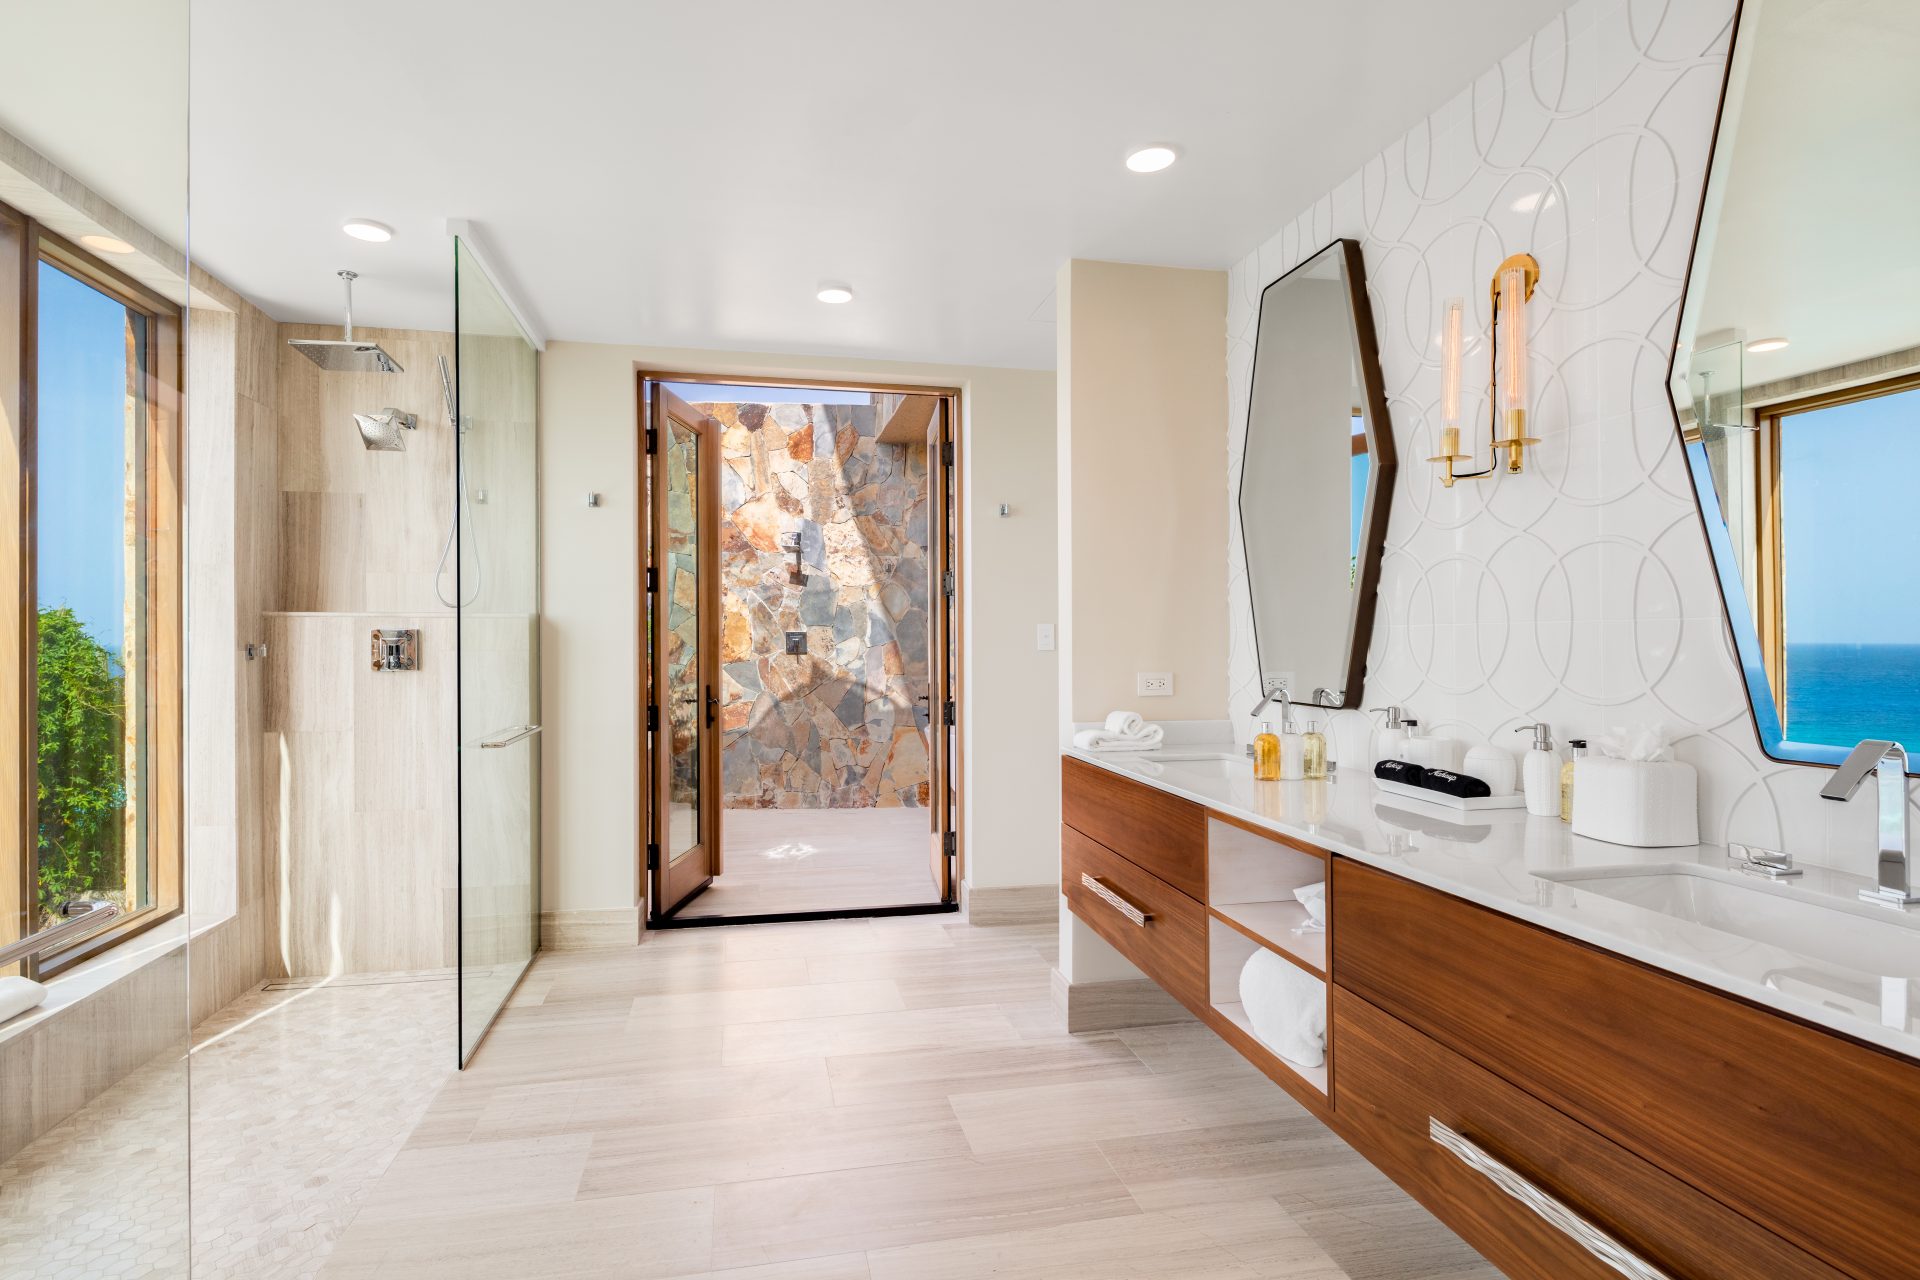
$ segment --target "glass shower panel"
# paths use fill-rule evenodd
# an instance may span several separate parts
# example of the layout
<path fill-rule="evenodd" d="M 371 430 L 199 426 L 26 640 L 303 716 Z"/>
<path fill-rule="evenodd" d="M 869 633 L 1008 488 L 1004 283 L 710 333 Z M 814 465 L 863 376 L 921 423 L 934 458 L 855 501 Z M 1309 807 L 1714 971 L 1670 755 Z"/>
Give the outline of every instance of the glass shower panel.
<path fill-rule="evenodd" d="M 460 1062 L 466 1064 L 530 962 L 538 942 L 540 720 L 536 412 L 537 353 L 471 246 L 455 238 L 458 445 L 455 472 L 458 538 L 459 828 L 458 882 Z"/>
<path fill-rule="evenodd" d="M 0 786 L 9 798 L 0 808 L 0 1276 L 185 1277 L 190 1273 L 188 914 L 207 853 L 187 843 L 188 747 L 210 724 L 187 699 L 188 622 L 189 523 L 185 520 L 188 128 L 188 0 L 151 0 L 102 20 L 97 6 L 11 4 L 0 22 L 0 155 L 8 166 L 0 201 L 0 642 Z M 231 617 L 217 649 L 230 651 Z"/>

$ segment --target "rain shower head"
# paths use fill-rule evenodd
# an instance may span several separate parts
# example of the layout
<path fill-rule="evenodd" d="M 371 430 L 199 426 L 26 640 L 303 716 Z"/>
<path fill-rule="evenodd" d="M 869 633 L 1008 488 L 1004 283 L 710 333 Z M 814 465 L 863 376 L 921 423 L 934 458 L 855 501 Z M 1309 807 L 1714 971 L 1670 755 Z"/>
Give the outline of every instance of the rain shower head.
<path fill-rule="evenodd" d="M 342 270 L 336 274 L 344 281 L 346 293 L 346 319 L 343 339 L 289 339 L 288 344 L 305 355 L 324 371 L 399 373 L 403 368 L 377 344 L 353 339 L 352 286 L 358 274 L 350 270 Z"/>
<path fill-rule="evenodd" d="M 397 451 L 405 449 L 405 442 L 401 432 L 414 430 L 417 426 L 416 416 L 388 406 L 371 414 L 354 413 L 354 418 L 361 434 L 365 448 L 371 451 Z"/>

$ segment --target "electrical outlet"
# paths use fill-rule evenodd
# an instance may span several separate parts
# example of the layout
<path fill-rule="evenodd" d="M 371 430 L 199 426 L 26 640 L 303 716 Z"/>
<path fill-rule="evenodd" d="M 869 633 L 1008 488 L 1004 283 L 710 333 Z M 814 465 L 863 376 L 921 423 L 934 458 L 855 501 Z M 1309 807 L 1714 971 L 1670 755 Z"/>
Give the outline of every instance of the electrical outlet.
<path fill-rule="evenodd" d="M 1143 672 L 1136 675 L 1136 695 L 1141 696 L 1171 696 L 1173 692 L 1173 674 L 1166 672 Z"/>
<path fill-rule="evenodd" d="M 1292 671 L 1266 672 L 1263 677 L 1263 696 L 1273 694 L 1284 688 L 1291 694 L 1298 693 L 1298 684 Z"/>
<path fill-rule="evenodd" d="M 1038 623 L 1036 627 L 1036 651 L 1053 651 L 1055 647 L 1055 636 L 1054 625 L 1050 623 Z"/>

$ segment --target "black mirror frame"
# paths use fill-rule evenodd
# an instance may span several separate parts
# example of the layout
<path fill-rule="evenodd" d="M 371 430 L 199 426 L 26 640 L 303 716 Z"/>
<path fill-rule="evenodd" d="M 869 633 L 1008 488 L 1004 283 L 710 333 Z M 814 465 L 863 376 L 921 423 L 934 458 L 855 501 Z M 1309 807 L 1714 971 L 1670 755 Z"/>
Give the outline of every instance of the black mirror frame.
<path fill-rule="evenodd" d="M 1260 352 L 1260 332 L 1267 292 L 1311 266 L 1328 253 L 1339 250 L 1348 297 L 1349 333 L 1361 378 L 1365 432 L 1373 462 L 1370 468 L 1348 624 L 1348 640 L 1343 689 L 1326 691 L 1336 700 L 1328 702 L 1311 695 L 1321 691 L 1289 691 L 1308 695 L 1292 697 L 1294 704 L 1330 709 L 1359 708 L 1363 703 L 1366 658 L 1372 638 L 1380 573 L 1398 461 L 1387 406 L 1360 242 L 1340 237 L 1308 257 L 1263 288 L 1257 314 L 1242 451 L 1242 475 L 1236 501 L 1247 573 L 1256 670 L 1263 674 L 1268 667 L 1261 657 L 1258 610 L 1253 601 L 1252 572 L 1254 549 L 1248 540 L 1244 515 L 1247 501 L 1245 460 L 1251 445 Z M 1262 695 L 1266 694 L 1264 674 L 1259 677 Z"/>

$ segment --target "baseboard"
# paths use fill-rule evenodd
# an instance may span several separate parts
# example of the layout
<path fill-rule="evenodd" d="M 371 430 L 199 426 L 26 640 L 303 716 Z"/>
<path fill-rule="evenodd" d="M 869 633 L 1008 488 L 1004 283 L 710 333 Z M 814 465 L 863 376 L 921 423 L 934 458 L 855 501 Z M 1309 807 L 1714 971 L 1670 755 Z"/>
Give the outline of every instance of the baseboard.
<path fill-rule="evenodd" d="M 962 905 L 970 924 L 981 927 L 990 927 L 1057 923 L 1059 917 L 1059 888 L 1053 884 L 991 888 L 976 888 L 963 883 Z"/>
<path fill-rule="evenodd" d="M 1072 984 L 1057 968 L 1051 972 L 1053 1004 L 1064 1020 L 1068 1033 L 1080 1033 L 1195 1020 L 1192 1013 L 1149 978 L 1105 982 Z"/>
<path fill-rule="evenodd" d="M 541 912 L 540 920 L 540 944 L 544 951 L 576 951 L 638 945 L 640 927 L 638 907 Z"/>

